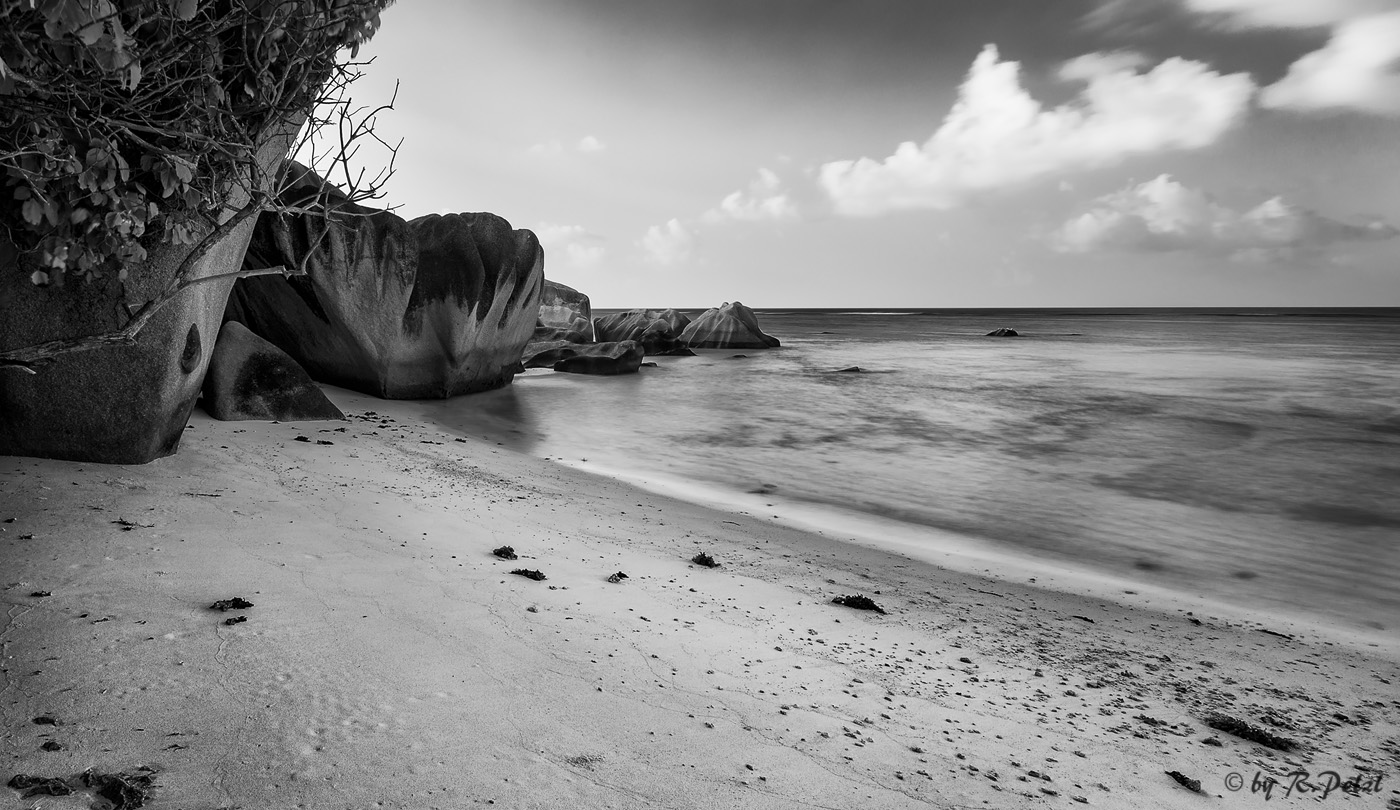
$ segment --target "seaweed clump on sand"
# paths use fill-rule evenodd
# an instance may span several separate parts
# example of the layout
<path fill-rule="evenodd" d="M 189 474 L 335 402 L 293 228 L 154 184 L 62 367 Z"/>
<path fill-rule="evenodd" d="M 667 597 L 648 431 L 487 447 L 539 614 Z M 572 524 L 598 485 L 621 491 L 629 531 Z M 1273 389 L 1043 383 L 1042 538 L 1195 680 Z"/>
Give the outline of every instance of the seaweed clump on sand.
<path fill-rule="evenodd" d="M 708 568 L 716 568 L 721 565 L 711 557 L 708 553 L 701 552 L 694 556 L 690 561 L 697 565 Z"/>
<path fill-rule="evenodd" d="M 838 596 L 833 599 L 831 603 L 855 609 L 873 611 L 882 614 L 888 613 L 871 599 L 863 595 L 857 594 L 855 595 L 848 595 Z"/>
<path fill-rule="evenodd" d="M 240 597 L 234 597 L 229 599 L 219 600 L 210 605 L 210 609 L 225 612 L 231 610 L 239 610 L 253 608 L 254 604 Z"/>
<path fill-rule="evenodd" d="M 27 799 L 39 796 L 70 796 L 80 790 L 86 791 L 105 801 L 98 803 L 112 810 L 135 810 L 142 807 L 150 797 L 154 787 L 156 771 L 143 765 L 133 772 L 112 774 L 96 773 L 91 770 L 70 778 L 33 776 L 22 774 L 16 775 L 7 783 L 8 787 L 22 792 L 21 798 Z"/>
<path fill-rule="evenodd" d="M 492 552 L 493 555 L 501 559 L 508 560 L 514 560 L 518 558 L 513 547 L 507 545 L 494 549 Z"/>
<path fill-rule="evenodd" d="M 1279 751 L 1288 752 L 1297 747 L 1295 742 L 1289 739 L 1275 735 L 1265 730 L 1233 717 L 1224 714 L 1216 713 L 1204 717 L 1204 723 L 1211 728 L 1242 738 Z"/>
<path fill-rule="evenodd" d="M 72 795 L 73 790 L 66 780 L 58 777 L 41 777 L 24 774 L 17 774 L 8 781 L 7 786 L 21 792 L 21 799 L 27 799 L 39 796 L 65 796 Z"/>
<path fill-rule="evenodd" d="M 548 577 L 540 571 L 520 568 L 512 570 L 510 574 L 521 576 L 536 581 L 543 581 Z"/>
<path fill-rule="evenodd" d="M 1190 778 L 1179 772 L 1174 770 L 1164 772 L 1170 777 L 1179 784 L 1189 790 L 1196 793 L 1203 793 L 1199 780 Z"/>

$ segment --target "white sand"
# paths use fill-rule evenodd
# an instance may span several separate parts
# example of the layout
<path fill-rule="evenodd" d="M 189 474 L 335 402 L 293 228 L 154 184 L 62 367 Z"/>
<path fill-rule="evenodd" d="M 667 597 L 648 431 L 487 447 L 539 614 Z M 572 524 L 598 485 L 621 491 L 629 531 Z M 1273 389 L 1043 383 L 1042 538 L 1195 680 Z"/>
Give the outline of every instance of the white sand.
<path fill-rule="evenodd" d="M 1372 770 L 1383 774 L 1380 794 L 1329 797 L 1327 806 L 1385 807 L 1400 784 L 1400 644 L 1239 611 L 1195 610 L 1161 594 L 1107 595 L 1117 584 L 1054 572 L 1031 584 L 1019 562 L 993 578 L 872 547 L 838 542 L 792 526 L 709 509 L 452 433 L 422 418 L 438 406 L 385 402 L 329 388 L 343 410 L 388 417 L 337 424 L 219 423 L 197 414 L 177 457 L 135 468 L 0 457 L 0 521 L 0 599 L 1 702 L 7 734 L 0 783 L 19 773 L 50 776 L 156 768 L 152 808 L 775 808 L 1018 807 L 1027 806 L 1194 807 L 1217 800 L 1188 793 L 1163 773 L 1180 770 L 1230 806 L 1261 806 L 1264 796 L 1226 790 L 1227 774 Z M 1304 744 L 1288 756 L 1204 727 L 1200 716 L 1222 710 Z M 0 803 L 14 807 L 87 808 L 88 797 L 27 799 L 0 788 Z M 868 594 L 891 612 L 886 617 L 829 604 L 833 595 Z M 256 606 L 224 615 L 207 605 L 236 595 Z M 702 549 L 724 564 L 710 571 L 687 562 Z M 509 575 L 516 566 L 544 571 L 545 583 Z M 489 554 L 511 544 L 522 558 L 511 564 Z"/>

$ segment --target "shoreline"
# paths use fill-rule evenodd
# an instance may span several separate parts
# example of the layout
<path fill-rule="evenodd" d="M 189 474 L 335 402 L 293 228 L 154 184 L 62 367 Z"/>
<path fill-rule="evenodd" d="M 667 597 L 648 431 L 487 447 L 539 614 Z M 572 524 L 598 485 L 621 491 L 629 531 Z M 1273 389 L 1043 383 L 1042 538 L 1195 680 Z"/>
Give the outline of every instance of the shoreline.
<path fill-rule="evenodd" d="M 1192 616 L 1074 593 L 942 566 L 650 492 L 432 423 L 436 403 L 391 402 L 328 388 L 349 423 L 219 423 L 197 412 L 178 455 L 140 468 L 1 458 L 0 550 L 6 560 L 4 649 L 8 775 L 156 770 L 153 806 L 473 807 L 734 807 L 1195 806 L 1201 801 L 1163 773 L 1175 769 L 1228 799 L 1227 774 L 1311 769 L 1384 774 L 1381 793 L 1359 796 L 1360 806 L 1384 806 L 1400 767 L 1394 683 L 1400 674 L 1393 648 L 1355 647 L 1322 634 L 1267 635 L 1228 617 Z M 1206 711 L 1223 711 L 1303 743 L 1286 755 L 1204 727 Z M 884 616 L 829 604 L 834 595 L 865 593 L 890 612 Z M 255 603 L 236 626 L 207 605 L 237 595 Z M 544 583 L 508 575 L 515 566 L 545 571 Z M 714 571 L 687 562 L 701 550 L 722 562 Z M 521 560 L 504 563 L 489 552 L 512 544 Z"/>

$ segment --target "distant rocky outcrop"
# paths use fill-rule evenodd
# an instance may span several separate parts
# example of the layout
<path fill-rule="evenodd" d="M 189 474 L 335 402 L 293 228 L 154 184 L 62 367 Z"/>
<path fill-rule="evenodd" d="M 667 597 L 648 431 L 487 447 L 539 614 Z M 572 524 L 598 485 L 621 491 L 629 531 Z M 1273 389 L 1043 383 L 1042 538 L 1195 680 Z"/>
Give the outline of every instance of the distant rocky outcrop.
<path fill-rule="evenodd" d="M 763 332 L 753 311 L 738 301 L 707 310 L 690 323 L 680 335 L 680 343 L 692 348 L 744 349 L 773 348 L 781 345 L 779 340 Z"/>
<path fill-rule="evenodd" d="M 202 405 L 214 418 L 227 421 L 255 419 L 285 421 L 314 420 L 344 420 L 344 415 L 290 356 L 237 322 L 226 322 L 221 329 L 205 376 Z"/>
<path fill-rule="evenodd" d="M 690 322 L 687 316 L 673 309 L 656 310 L 648 309 L 634 309 L 595 318 L 594 325 L 596 339 L 601 342 L 611 342 L 632 340 L 641 344 L 646 354 L 653 355 L 670 353 L 683 346 L 680 336 Z"/>
<path fill-rule="evenodd" d="M 595 340 L 590 301 L 587 295 L 565 285 L 545 279 L 540 301 L 538 320 L 532 340 L 567 340 L 577 343 L 591 343 Z"/>
<path fill-rule="evenodd" d="M 986 334 L 986 336 L 1005 337 L 1018 337 L 1020 336 L 1018 331 L 1012 328 L 999 328 Z"/>
<path fill-rule="evenodd" d="M 308 276 L 288 278 L 269 276 L 241 279 L 231 295 L 227 319 L 239 321 L 295 358 L 315 379 L 386 398 L 446 397 L 496 388 L 509 384 L 538 319 L 543 279 L 543 253 L 533 232 L 513 229 L 505 219 L 490 213 L 430 215 L 407 221 L 389 212 L 346 204 L 343 211 L 324 216 L 262 216 L 249 247 L 245 267 L 307 266 Z M 304 178 L 284 194 L 284 201 L 306 207 L 320 207 L 318 199 L 345 200 L 341 192 L 298 164 L 291 165 Z"/>
<path fill-rule="evenodd" d="M 526 368 L 551 368 L 556 371 L 575 373 L 607 375 L 634 373 L 638 371 L 644 358 L 644 351 L 641 345 L 635 341 L 580 344 L 567 341 L 551 341 L 529 344 L 520 360 Z"/>

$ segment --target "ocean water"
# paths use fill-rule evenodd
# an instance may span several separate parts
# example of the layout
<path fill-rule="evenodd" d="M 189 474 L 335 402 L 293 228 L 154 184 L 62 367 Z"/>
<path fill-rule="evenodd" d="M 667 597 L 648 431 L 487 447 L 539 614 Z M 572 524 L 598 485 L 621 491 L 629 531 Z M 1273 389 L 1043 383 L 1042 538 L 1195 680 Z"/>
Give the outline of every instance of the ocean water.
<path fill-rule="evenodd" d="M 521 450 L 647 477 L 689 480 L 734 493 L 736 503 L 808 503 L 957 533 L 991 550 L 1003 549 L 1205 596 L 1335 618 L 1374 629 L 1400 628 L 1400 309 L 1376 310 L 1080 310 L 758 311 L 765 330 L 784 341 L 780 350 L 705 351 L 698 358 L 649 357 L 660 365 L 625 377 L 584 377 L 534 369 L 503 391 L 458 400 L 474 417 L 511 430 Z M 1020 339 L 983 336 L 1002 325 L 1020 330 Z"/>

